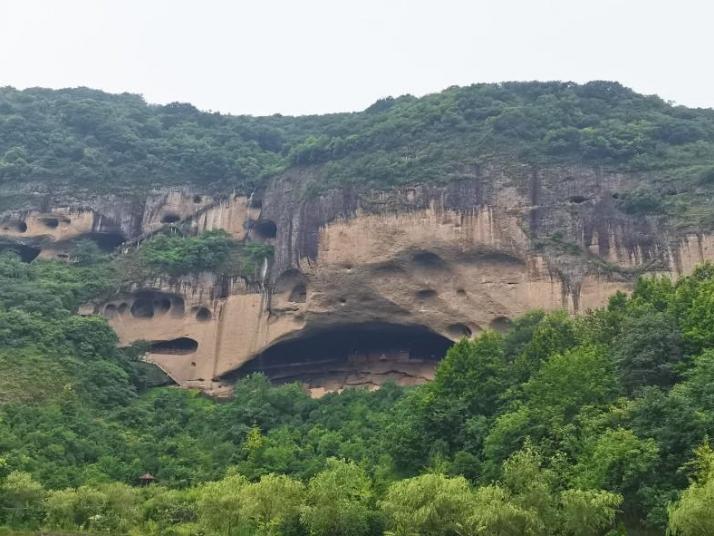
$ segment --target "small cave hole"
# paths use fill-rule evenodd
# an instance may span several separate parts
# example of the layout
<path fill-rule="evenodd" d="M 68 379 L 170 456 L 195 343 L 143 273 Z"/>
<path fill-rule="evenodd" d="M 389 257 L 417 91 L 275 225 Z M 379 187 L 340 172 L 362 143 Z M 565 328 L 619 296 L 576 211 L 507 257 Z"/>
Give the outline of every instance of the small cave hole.
<path fill-rule="evenodd" d="M 117 310 L 119 314 L 125 314 L 129 308 L 128 304 L 126 302 L 122 302 L 119 306 Z"/>
<path fill-rule="evenodd" d="M 154 308 L 152 299 L 142 297 L 135 300 L 131 307 L 131 313 L 133 317 L 140 318 L 152 318 L 154 315 Z"/>
<path fill-rule="evenodd" d="M 612 193 L 611 196 L 614 199 L 619 199 L 620 195 L 619 193 Z"/>
<path fill-rule="evenodd" d="M 511 327 L 512 321 L 507 317 L 503 316 L 499 316 L 495 318 L 490 322 L 490 327 L 495 330 L 502 332 L 507 331 Z"/>
<path fill-rule="evenodd" d="M 432 252 L 426 251 L 421 251 L 413 254 L 412 260 L 414 264 L 420 267 L 434 269 L 440 269 L 445 267 L 446 265 L 445 261 L 438 255 Z"/>
<path fill-rule="evenodd" d="M 339 299 L 339 303 L 343 305 L 347 303 L 347 299 L 344 297 L 340 297 Z"/>
<path fill-rule="evenodd" d="M 293 288 L 289 296 L 288 301 L 295 303 L 305 303 L 307 296 L 307 289 L 304 283 L 300 283 Z"/>
<path fill-rule="evenodd" d="M 0 252 L 7 251 L 11 251 L 18 255 L 22 262 L 29 263 L 36 259 L 41 252 L 41 248 L 22 244 L 0 244 Z"/>
<path fill-rule="evenodd" d="M 108 318 L 113 318 L 118 314 L 118 310 L 115 304 L 107 304 L 104 310 L 104 315 Z"/>
<path fill-rule="evenodd" d="M 193 198 L 193 203 L 194 203 L 198 204 L 202 202 L 202 200 L 203 200 L 201 195 L 194 195 Z"/>
<path fill-rule="evenodd" d="M 126 240 L 124 235 L 119 232 L 94 232 L 82 236 L 81 238 L 85 238 L 94 242 L 101 251 L 106 252 L 111 252 Z"/>
<path fill-rule="evenodd" d="M 45 226 L 52 229 L 57 228 L 59 225 L 59 219 L 55 217 L 43 217 L 38 220 Z"/>
<path fill-rule="evenodd" d="M 196 366 L 196 362 L 194 361 L 192 361 L 191 364 L 192 367 L 195 367 Z"/>
<path fill-rule="evenodd" d="M 295 268 L 291 268 L 280 274 L 280 275 L 276 280 L 274 289 L 276 293 L 284 293 L 291 297 L 296 289 L 301 285 L 307 287 L 307 280 L 305 275 Z"/>
<path fill-rule="evenodd" d="M 419 290 L 416 294 L 416 297 L 421 300 L 424 300 L 433 298 L 437 296 L 437 292 L 435 290 L 431 289 L 421 289 L 423 290 Z"/>
<path fill-rule="evenodd" d="M 260 220 L 255 222 L 253 226 L 253 233 L 255 237 L 261 240 L 267 240 L 276 238 L 277 232 L 277 226 L 273 221 L 269 220 Z"/>
<path fill-rule="evenodd" d="M 175 295 L 170 295 L 170 307 L 172 316 L 179 317 L 183 316 L 185 312 L 185 303 L 183 298 Z"/>
<path fill-rule="evenodd" d="M 212 316 L 211 312 L 208 308 L 204 307 L 200 307 L 196 313 L 196 320 L 204 322 L 204 321 L 208 321 L 211 320 Z"/>
<path fill-rule="evenodd" d="M 175 213 L 167 213 L 163 215 L 161 219 L 161 223 L 165 224 L 169 224 L 178 222 L 181 219 L 179 215 Z"/>
<path fill-rule="evenodd" d="M 462 323 L 455 323 L 447 326 L 447 333 L 454 338 L 458 338 L 469 337 L 472 335 L 472 330 L 466 325 Z"/>
<path fill-rule="evenodd" d="M 570 197 L 569 196 L 568 201 L 575 204 L 580 204 L 588 200 L 588 198 L 584 196 L 580 195 L 574 195 Z"/>
<path fill-rule="evenodd" d="M 20 233 L 25 233 L 27 230 L 27 224 L 23 221 L 12 221 L 4 224 L 3 229 L 7 231 L 12 231 Z"/>
<path fill-rule="evenodd" d="M 155 312 L 162 314 L 168 312 L 171 308 L 171 300 L 166 297 L 161 297 L 153 300 L 153 304 Z"/>
<path fill-rule="evenodd" d="M 174 339 L 154 341 L 150 344 L 149 353 L 160 354 L 180 355 L 195 353 L 199 345 L 197 341 L 188 337 L 182 337 Z"/>
<path fill-rule="evenodd" d="M 461 296 L 466 296 L 467 293 L 466 293 L 465 289 L 461 288 L 458 288 L 456 291 L 457 294 Z"/>

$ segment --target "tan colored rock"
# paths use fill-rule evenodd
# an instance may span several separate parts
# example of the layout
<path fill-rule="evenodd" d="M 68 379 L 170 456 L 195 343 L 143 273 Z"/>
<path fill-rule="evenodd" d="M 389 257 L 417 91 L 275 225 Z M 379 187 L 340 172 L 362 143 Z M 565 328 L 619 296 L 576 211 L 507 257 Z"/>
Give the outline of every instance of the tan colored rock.
<path fill-rule="evenodd" d="M 534 308 L 580 312 L 604 305 L 614 292 L 629 289 L 637 276 L 648 272 L 676 277 L 690 273 L 698 263 L 714 259 L 714 235 L 669 229 L 657 218 L 631 216 L 618 210 L 618 196 L 642 183 L 643 177 L 578 166 L 536 168 L 515 163 L 497 163 L 465 169 L 461 180 L 371 192 L 350 187 L 328 191 L 319 196 L 305 196 L 304 183 L 320 179 L 321 169 L 293 169 L 273 179 L 260 195 L 215 197 L 180 189 L 155 192 L 141 200 L 91 199 L 86 209 L 55 209 L 6 214 L 0 222 L 0 237 L 16 239 L 43 238 L 41 257 L 62 256 L 64 241 L 113 228 L 131 240 L 140 240 L 167 225 L 180 224 L 197 232 L 222 228 L 238 240 L 259 241 L 274 245 L 275 256 L 261 281 L 223 280 L 210 273 L 173 280 L 150 281 L 100 307 L 124 344 L 146 339 L 151 345 L 147 358 L 165 370 L 178 384 L 224 396 L 237 377 L 251 370 L 263 370 L 276 381 L 302 380 L 313 397 L 355 386 L 373 389 L 391 380 L 408 386 L 431 380 L 434 372 L 434 353 L 458 338 L 474 336 L 486 329 L 507 330 L 510 320 Z M 47 226 L 47 214 L 57 216 L 57 227 Z"/>

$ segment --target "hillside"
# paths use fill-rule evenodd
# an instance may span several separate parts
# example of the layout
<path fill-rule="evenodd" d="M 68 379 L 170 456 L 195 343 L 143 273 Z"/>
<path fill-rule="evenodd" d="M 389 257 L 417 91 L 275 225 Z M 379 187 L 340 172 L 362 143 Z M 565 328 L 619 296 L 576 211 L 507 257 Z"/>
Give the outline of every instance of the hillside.
<path fill-rule="evenodd" d="M 148 105 L 138 95 L 111 95 L 93 90 L 0 89 L 0 529 L 139 536 L 288 535 L 498 536 L 657 535 L 697 536 L 714 533 L 712 513 L 714 408 L 714 111 L 686 109 L 605 81 L 585 84 L 533 82 L 453 87 L 432 96 L 385 98 L 359 113 L 296 117 L 236 117 L 198 111 L 188 104 Z"/>
<path fill-rule="evenodd" d="M 17 193 L 52 184 L 52 190 L 64 188 L 102 192 L 147 190 L 153 187 L 192 184 L 205 191 L 250 193 L 265 186 L 267 178 L 292 167 L 319 166 L 319 178 L 308 186 L 311 192 L 348 185 L 371 188 L 386 188 L 401 184 L 442 183 L 468 176 L 472 167 L 500 161 L 537 165 L 577 163 L 644 174 L 641 191 L 630 202 L 631 207 L 683 217 L 688 224 L 712 226 L 711 214 L 698 211 L 702 190 L 710 197 L 714 176 L 714 111 L 671 105 L 654 96 L 642 96 L 612 81 L 592 83 L 530 83 L 481 84 L 453 88 L 418 99 L 410 96 L 384 99 L 358 113 L 295 117 L 237 117 L 199 111 L 189 104 L 147 105 L 139 95 L 112 95 L 89 89 L 0 89 L 0 183 L 5 191 Z M 663 192 L 676 197 L 662 202 L 657 199 Z"/>

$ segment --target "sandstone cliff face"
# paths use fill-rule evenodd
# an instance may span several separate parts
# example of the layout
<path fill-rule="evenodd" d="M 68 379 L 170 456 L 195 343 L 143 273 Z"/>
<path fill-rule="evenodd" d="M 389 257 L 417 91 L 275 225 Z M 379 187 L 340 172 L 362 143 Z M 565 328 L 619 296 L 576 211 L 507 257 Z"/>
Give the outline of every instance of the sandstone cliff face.
<path fill-rule="evenodd" d="M 276 254 L 259 282 L 220 279 L 211 274 L 143 282 L 109 302 L 88 308 L 107 317 L 124 344 L 141 339 L 151 342 L 149 357 L 178 383 L 216 393 L 226 392 L 236 377 L 252 370 L 263 370 L 277 381 L 302 380 L 315 395 L 356 385 L 374 388 L 390 379 L 407 385 L 427 381 L 433 376 L 434 365 L 451 341 L 489 329 L 505 329 L 512 318 L 534 308 L 565 309 L 574 313 L 602 305 L 616 290 L 626 290 L 640 273 L 666 273 L 675 277 L 690 272 L 697 263 L 714 258 L 714 236 L 673 231 L 657 219 L 629 216 L 618 210 L 617 197 L 631 189 L 639 177 L 605 173 L 592 168 L 535 168 L 513 165 L 492 166 L 467 170 L 462 179 L 447 184 L 397 188 L 380 192 L 362 192 L 349 187 L 307 197 L 305 183 L 319 177 L 320 170 L 294 170 L 273 180 L 266 191 L 250 197 L 230 196 L 219 199 L 187 190 L 157 192 L 142 201 L 93 199 L 84 204 L 54 205 L 5 214 L 0 223 L 0 234 L 7 247 L 37 247 L 41 256 L 61 256 L 71 241 L 86 236 L 107 247 L 143 238 L 166 225 L 183 222 L 196 231 L 224 229 L 237 239 L 274 244 Z"/>

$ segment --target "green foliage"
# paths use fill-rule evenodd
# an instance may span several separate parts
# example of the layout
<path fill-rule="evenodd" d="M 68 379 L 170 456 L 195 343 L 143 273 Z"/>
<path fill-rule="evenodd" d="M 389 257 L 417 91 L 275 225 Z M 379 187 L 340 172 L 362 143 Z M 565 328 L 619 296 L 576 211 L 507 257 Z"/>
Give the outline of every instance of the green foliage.
<path fill-rule="evenodd" d="M 329 459 L 325 470 L 319 473 L 309 481 L 307 488 L 306 505 L 302 511 L 301 518 L 309 534 L 317 536 L 348 536 L 372 533 L 378 520 L 373 510 L 374 496 L 371 482 L 364 470 L 354 463 L 336 459 Z"/>
<path fill-rule="evenodd" d="M 670 506 L 669 517 L 668 534 L 675 536 L 704 536 L 714 533 L 714 488 L 714 453 L 709 445 L 705 444 L 698 448 L 696 452 L 695 465 L 698 469 L 694 476 L 694 480 L 684 492 L 679 500 Z"/>
<path fill-rule="evenodd" d="M 433 385 L 435 396 L 447 399 L 451 403 L 456 397 L 466 402 L 468 413 L 490 415 L 495 412 L 499 398 L 509 385 L 507 364 L 504 358 L 502 337 L 497 332 L 486 332 L 474 342 L 464 338 L 453 346 L 439 366 Z"/>
<path fill-rule="evenodd" d="M 304 487 L 302 483 L 285 475 L 268 474 L 261 477 L 260 481 L 247 486 L 243 489 L 241 505 L 243 515 L 248 519 L 255 530 L 255 534 L 264 535 L 287 535 L 300 533 L 299 518 L 304 499 Z"/>
<path fill-rule="evenodd" d="M 673 315 L 661 312 L 646 311 L 641 314 L 627 317 L 621 325 L 621 334 L 613 342 L 613 353 L 624 388 L 629 394 L 647 385 L 670 387 L 677 379 L 677 367 L 681 362 L 683 353 L 682 348 L 681 335 Z"/>
<path fill-rule="evenodd" d="M 313 401 L 297 384 L 273 386 L 260 374 L 241 379 L 235 386 L 235 399 L 218 403 L 187 390 L 148 387 L 137 348 L 116 349 L 117 337 L 101 317 L 80 317 L 70 312 L 94 293 L 110 292 L 119 279 L 102 256 L 86 255 L 86 261 L 70 264 L 47 262 L 23 263 L 8 255 L 0 257 L 0 523 L 17 528 L 137 535 L 244 534 L 459 534 L 531 535 L 605 534 L 617 523 L 655 531 L 669 525 L 673 534 L 702 534 L 709 530 L 712 456 L 702 445 L 714 436 L 714 349 L 711 318 L 714 270 L 707 264 L 675 283 L 661 278 L 640 280 L 632 296 L 616 295 L 605 309 L 574 319 L 560 313 L 533 312 L 516 321 L 505 335 L 489 332 L 451 346 L 432 383 L 407 389 L 390 384 L 375 392 L 352 390 Z M 201 237 L 169 237 L 169 248 L 149 250 L 159 258 L 171 258 L 171 250 Z M 158 477 L 160 485 L 136 488 L 136 478 L 147 470 Z M 260 246 L 252 254 L 254 268 L 268 251 Z M 226 237 L 208 237 L 223 244 Z"/>
<path fill-rule="evenodd" d="M 231 535 L 240 533 L 241 525 L 245 521 L 241 508 L 241 491 L 249 484 L 243 475 L 233 474 L 219 481 L 207 483 L 200 490 L 198 494 L 197 510 L 201 525 L 208 533 Z"/>
<path fill-rule="evenodd" d="M 0 487 L 0 506 L 2 506 L 2 517 L 8 524 L 23 527 L 36 527 L 42 519 L 42 503 L 46 493 L 44 487 L 32 478 L 30 474 L 24 472 L 14 471 L 5 477 Z"/>
<path fill-rule="evenodd" d="M 406 536 L 416 534 L 427 536 L 453 535 L 462 533 L 471 509 L 472 498 L 469 483 L 462 477 L 451 478 L 437 474 L 426 474 L 421 476 L 396 482 L 390 486 L 380 506 L 388 520 L 387 526 L 395 536 Z"/>
<path fill-rule="evenodd" d="M 152 269 L 160 273 L 166 273 L 170 275 L 180 275 L 192 272 L 203 271 L 215 271 L 226 261 L 231 251 L 231 242 L 229 236 L 223 231 L 211 231 L 195 237 L 187 237 L 176 235 L 159 234 L 143 244 L 139 251 L 140 261 L 146 264 Z"/>
<path fill-rule="evenodd" d="M 178 276 L 208 271 L 221 275 L 233 276 L 240 275 L 250 279 L 257 279 L 264 262 L 273 256 L 273 246 L 260 243 L 240 243 L 231 239 L 230 235 L 223 230 L 205 232 L 194 236 L 186 236 L 179 234 L 158 234 L 145 241 L 126 257 L 119 259 L 119 263 L 124 267 L 124 279 L 131 282 L 161 275 Z"/>
<path fill-rule="evenodd" d="M 564 535 L 581 536 L 598 536 L 614 524 L 618 508 L 622 502 L 622 498 L 616 494 L 600 490 L 584 490 L 573 489 L 564 491 L 561 495 L 563 526 Z"/>
<path fill-rule="evenodd" d="M 250 192 L 264 185 L 264 179 L 289 167 L 310 167 L 316 179 L 310 195 L 345 184 L 374 188 L 462 179 L 476 166 L 493 162 L 513 162 L 540 165 L 571 163 L 604 166 L 617 170 L 645 172 L 648 181 L 619 201 L 622 209 L 633 214 L 667 214 L 691 224 L 711 224 L 705 196 L 698 195 L 696 190 L 712 188 L 714 114 L 709 110 L 673 106 L 656 97 L 640 95 L 614 82 L 596 81 L 581 85 L 568 82 L 516 82 L 455 87 L 417 99 L 410 96 L 382 99 L 363 112 L 295 117 L 275 115 L 267 117 L 232 116 L 201 112 L 189 104 L 147 105 L 139 95 L 112 95 L 85 88 L 56 90 L 0 88 L 0 184 L 17 184 L 35 180 L 96 191 L 135 192 L 157 186 L 193 183 L 207 190 Z M 662 192 L 674 189 L 678 202 L 662 201 Z"/>

